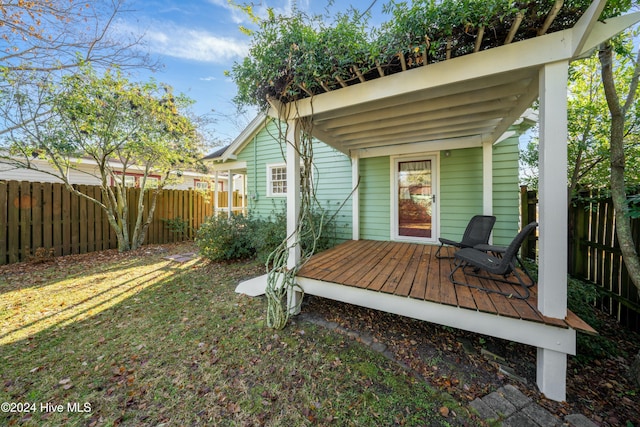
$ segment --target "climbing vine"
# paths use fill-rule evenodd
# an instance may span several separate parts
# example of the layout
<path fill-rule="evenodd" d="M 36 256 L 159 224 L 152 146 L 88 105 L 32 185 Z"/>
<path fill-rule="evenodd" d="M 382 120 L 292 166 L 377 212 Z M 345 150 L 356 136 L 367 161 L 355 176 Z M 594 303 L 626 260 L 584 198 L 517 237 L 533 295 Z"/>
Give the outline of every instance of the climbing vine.
<path fill-rule="evenodd" d="M 290 235 L 271 253 L 267 261 L 268 274 L 266 291 L 267 305 L 267 326 L 276 329 L 281 329 L 285 327 L 291 313 L 299 310 L 299 305 L 302 300 L 303 290 L 295 281 L 299 269 L 315 252 L 317 243 L 321 237 L 324 226 L 331 218 L 325 218 L 324 212 L 319 221 L 314 221 L 313 212 L 318 211 L 323 212 L 316 196 L 312 181 L 314 171 L 313 166 L 313 146 L 310 125 L 310 121 L 299 119 L 300 133 L 297 144 L 293 141 L 288 140 L 287 135 L 290 135 L 288 122 L 281 120 L 282 126 L 278 127 L 277 140 L 281 142 L 280 146 L 283 151 L 283 157 L 285 158 L 286 145 L 290 145 L 295 148 L 300 158 L 300 207 L 295 229 L 296 239 L 292 240 Z M 290 268 L 288 262 L 291 251 L 301 251 L 296 265 Z M 300 241 L 311 242 L 309 246 L 302 247 Z M 300 293 L 300 298 L 296 299 L 293 294 Z M 297 189 L 288 189 L 289 192 Z"/>
<path fill-rule="evenodd" d="M 332 17 L 307 14 L 295 8 L 290 16 L 277 15 L 271 10 L 265 19 L 253 18 L 259 28 L 250 32 L 252 39 L 248 56 L 234 65 L 229 74 L 238 86 L 238 93 L 235 100 L 238 104 L 256 106 L 263 110 L 268 109 L 268 98 L 275 99 L 283 103 L 312 96 L 387 75 L 561 30 L 572 27 L 590 5 L 592 0 L 546 0 L 524 1 L 502 0 L 416 0 L 409 2 L 391 0 L 384 7 L 384 11 L 391 19 L 377 27 L 368 25 L 368 15 L 354 10 Z M 632 0 L 607 1 L 603 18 L 619 15 L 630 7 Z"/>

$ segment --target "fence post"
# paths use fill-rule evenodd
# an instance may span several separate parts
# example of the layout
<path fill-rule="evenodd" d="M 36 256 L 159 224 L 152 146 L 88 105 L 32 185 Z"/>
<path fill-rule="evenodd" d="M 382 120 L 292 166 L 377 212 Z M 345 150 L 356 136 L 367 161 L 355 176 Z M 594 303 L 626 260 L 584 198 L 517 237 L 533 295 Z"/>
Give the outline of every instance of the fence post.
<path fill-rule="evenodd" d="M 7 222 L 8 196 L 8 187 L 9 183 L 5 181 L 0 181 L 0 265 L 8 263 L 7 254 L 7 244 L 8 226 Z"/>

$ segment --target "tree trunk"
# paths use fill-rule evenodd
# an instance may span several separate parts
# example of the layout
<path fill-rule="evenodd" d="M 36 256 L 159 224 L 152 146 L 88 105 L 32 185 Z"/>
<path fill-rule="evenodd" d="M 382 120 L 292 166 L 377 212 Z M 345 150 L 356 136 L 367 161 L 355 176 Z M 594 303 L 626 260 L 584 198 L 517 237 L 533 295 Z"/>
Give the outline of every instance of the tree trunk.
<path fill-rule="evenodd" d="M 626 114 L 629 107 L 633 104 L 640 68 L 640 63 L 636 62 L 636 69 L 630 87 L 630 91 L 626 98 L 625 105 L 621 105 L 616 90 L 613 72 L 613 52 L 611 44 L 607 42 L 601 48 L 599 52 L 599 59 L 601 63 L 603 84 L 607 102 L 611 115 L 610 153 L 611 171 L 611 190 L 616 222 L 616 232 L 625 265 L 633 283 L 640 292 L 640 260 L 633 241 L 630 218 L 626 215 L 627 211 L 627 197 L 625 189 L 625 173 L 624 130 Z"/>

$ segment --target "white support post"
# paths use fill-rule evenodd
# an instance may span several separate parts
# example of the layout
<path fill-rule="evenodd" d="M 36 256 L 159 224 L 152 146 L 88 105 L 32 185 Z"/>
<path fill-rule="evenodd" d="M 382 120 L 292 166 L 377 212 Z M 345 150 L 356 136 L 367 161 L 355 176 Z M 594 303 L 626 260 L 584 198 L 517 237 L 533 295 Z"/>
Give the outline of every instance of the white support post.
<path fill-rule="evenodd" d="M 493 150 L 493 146 L 489 140 L 482 143 L 483 153 L 483 215 L 493 215 L 493 156 L 492 158 Z"/>
<path fill-rule="evenodd" d="M 568 238 L 567 147 L 567 97 L 568 61 L 562 61 L 545 65 L 539 73 L 540 101 L 539 189 L 539 263 L 538 286 L 538 308 L 544 316 L 565 319 L 567 310 L 567 260 Z M 566 354 L 538 348 L 537 358 L 537 379 L 540 390 L 549 398 L 560 401 L 565 400 L 566 394 Z"/>
<path fill-rule="evenodd" d="M 213 211 L 214 217 L 217 217 L 218 211 L 218 193 L 219 179 L 219 175 L 218 171 L 215 171 L 214 182 L 214 196 Z"/>
<path fill-rule="evenodd" d="M 247 210 L 248 205 L 247 194 L 247 175 L 243 173 L 242 178 L 242 189 L 241 193 L 242 197 L 242 211 L 245 216 L 248 212 L 248 208 Z"/>
<path fill-rule="evenodd" d="M 537 376 L 536 380 L 538 387 L 547 398 L 557 401 L 562 401 L 566 400 L 567 358 L 567 354 L 543 348 L 537 348 Z"/>
<path fill-rule="evenodd" d="M 359 180 L 360 172 L 359 159 L 359 154 L 356 152 L 351 154 L 352 174 L 352 187 L 354 190 L 352 196 L 352 240 L 359 240 L 360 238 L 359 232 L 360 226 L 359 222 L 360 214 L 359 191 Z"/>
<path fill-rule="evenodd" d="M 298 264 L 301 257 L 301 251 L 297 229 L 300 210 L 301 197 L 300 192 L 300 157 L 299 153 L 300 139 L 299 121 L 295 120 L 291 120 L 287 122 L 286 143 L 286 153 L 287 191 L 287 240 L 288 254 L 287 269 L 294 269 Z M 288 301 L 288 309 L 291 314 L 297 314 L 300 305 L 301 293 L 295 291 L 289 290 Z"/>
<path fill-rule="evenodd" d="M 231 218 L 233 207 L 233 175 L 231 170 L 227 170 L 228 178 L 228 198 L 227 202 L 228 206 L 228 217 Z"/>

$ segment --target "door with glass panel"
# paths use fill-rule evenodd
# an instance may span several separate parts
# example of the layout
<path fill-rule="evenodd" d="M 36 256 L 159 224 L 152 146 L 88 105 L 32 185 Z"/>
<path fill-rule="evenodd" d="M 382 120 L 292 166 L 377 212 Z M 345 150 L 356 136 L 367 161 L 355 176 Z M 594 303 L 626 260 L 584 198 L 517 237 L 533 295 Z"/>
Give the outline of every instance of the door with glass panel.
<path fill-rule="evenodd" d="M 395 183 L 396 190 L 395 205 L 396 213 L 395 218 L 396 222 L 395 234 L 398 239 L 405 240 L 417 240 L 432 241 L 436 240 L 435 231 L 435 217 L 436 211 L 435 206 L 436 196 L 435 169 L 435 158 L 431 157 L 414 159 L 395 159 Z"/>

